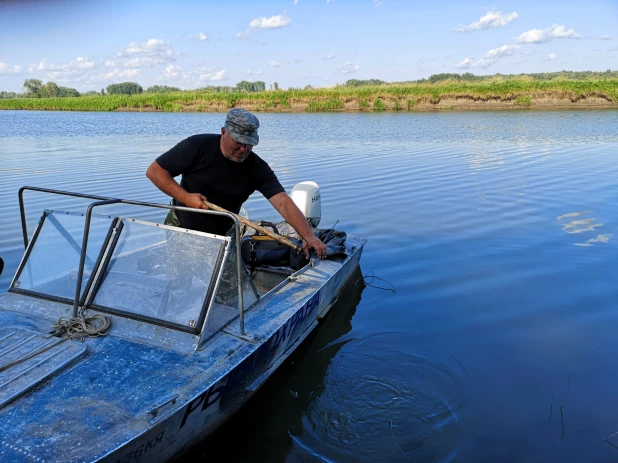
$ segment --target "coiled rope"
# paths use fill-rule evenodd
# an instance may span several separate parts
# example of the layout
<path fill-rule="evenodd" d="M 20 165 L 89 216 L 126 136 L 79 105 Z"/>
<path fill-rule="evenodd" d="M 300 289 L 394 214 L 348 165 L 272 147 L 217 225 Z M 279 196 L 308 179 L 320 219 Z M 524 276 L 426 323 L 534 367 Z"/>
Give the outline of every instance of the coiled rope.
<path fill-rule="evenodd" d="M 51 327 L 54 329 L 53 335 L 58 337 L 66 334 L 69 339 L 79 339 L 83 342 L 86 337 L 98 337 L 105 336 L 111 325 L 111 320 L 106 316 L 99 314 L 87 317 L 82 314 L 78 317 L 63 317 Z"/>

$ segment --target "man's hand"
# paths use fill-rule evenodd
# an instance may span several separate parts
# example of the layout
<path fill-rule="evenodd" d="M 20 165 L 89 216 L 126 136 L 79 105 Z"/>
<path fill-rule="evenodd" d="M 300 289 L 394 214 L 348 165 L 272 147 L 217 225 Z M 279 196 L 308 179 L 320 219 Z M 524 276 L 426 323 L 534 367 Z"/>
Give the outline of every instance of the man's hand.
<path fill-rule="evenodd" d="M 306 258 L 309 259 L 310 257 L 310 248 L 312 248 L 316 251 L 318 258 L 326 258 L 327 246 L 320 240 L 316 237 L 312 237 L 314 238 L 307 241 L 307 244 L 302 248 Z"/>
<path fill-rule="evenodd" d="M 203 202 L 208 200 L 204 195 L 197 193 L 188 193 L 184 195 L 181 201 L 183 203 L 188 207 L 199 209 L 209 209 Z"/>
<path fill-rule="evenodd" d="M 189 193 L 176 182 L 168 171 L 164 169 L 154 160 L 147 170 L 146 175 L 152 182 L 159 189 L 176 200 L 184 204 L 188 207 L 200 209 L 208 209 L 208 207 L 202 202 L 207 200 L 206 197 L 198 193 Z"/>
<path fill-rule="evenodd" d="M 305 256 L 309 258 L 311 248 L 315 250 L 319 258 L 326 258 L 327 246 L 314 235 L 303 214 L 293 201 L 284 191 L 271 197 L 269 201 L 288 223 L 294 228 L 297 233 L 305 242 L 303 249 Z"/>

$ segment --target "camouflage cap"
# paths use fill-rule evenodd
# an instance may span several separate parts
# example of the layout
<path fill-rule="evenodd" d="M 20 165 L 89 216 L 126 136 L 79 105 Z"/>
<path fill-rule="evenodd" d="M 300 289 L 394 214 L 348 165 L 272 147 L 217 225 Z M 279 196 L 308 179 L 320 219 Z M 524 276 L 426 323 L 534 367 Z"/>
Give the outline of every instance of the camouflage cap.
<path fill-rule="evenodd" d="M 246 110 L 239 108 L 233 108 L 228 112 L 224 126 L 234 140 L 239 143 L 248 144 L 254 146 L 258 145 L 259 139 L 257 131 L 259 127 L 259 122 L 256 116 Z"/>

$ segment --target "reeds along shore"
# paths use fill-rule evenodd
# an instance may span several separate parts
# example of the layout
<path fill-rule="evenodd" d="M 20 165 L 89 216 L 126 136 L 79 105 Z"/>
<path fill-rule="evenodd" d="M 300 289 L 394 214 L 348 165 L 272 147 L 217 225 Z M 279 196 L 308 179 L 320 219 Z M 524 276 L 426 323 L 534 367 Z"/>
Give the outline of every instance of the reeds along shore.
<path fill-rule="evenodd" d="M 547 81 L 538 81 L 523 79 L 500 79 L 478 82 L 445 81 L 404 85 L 387 85 L 360 87 L 339 87 L 301 90 L 294 89 L 248 93 L 231 92 L 223 93 L 188 91 L 160 94 L 116 95 L 51 98 L 20 98 L 0 100 L 0 109 L 15 110 L 134 111 L 199 112 L 226 111 L 233 107 L 241 107 L 255 111 L 275 112 L 376 111 L 406 111 L 569 107 L 618 107 L 618 78 L 579 80 L 558 79 Z"/>

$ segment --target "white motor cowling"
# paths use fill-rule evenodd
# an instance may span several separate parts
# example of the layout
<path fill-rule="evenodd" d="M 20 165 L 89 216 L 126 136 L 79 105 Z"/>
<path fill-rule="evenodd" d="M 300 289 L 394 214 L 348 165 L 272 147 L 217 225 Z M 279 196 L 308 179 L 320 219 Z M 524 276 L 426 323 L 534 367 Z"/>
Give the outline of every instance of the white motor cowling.
<path fill-rule="evenodd" d="M 319 224 L 321 217 L 321 206 L 320 189 L 316 182 L 306 181 L 295 185 L 290 194 L 291 198 L 307 219 L 308 222 L 311 227 L 316 228 Z"/>

